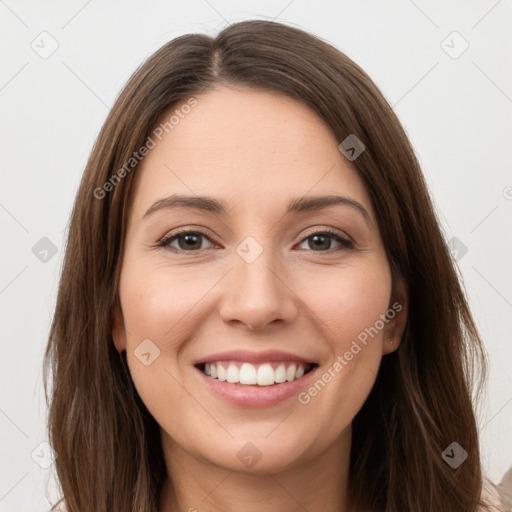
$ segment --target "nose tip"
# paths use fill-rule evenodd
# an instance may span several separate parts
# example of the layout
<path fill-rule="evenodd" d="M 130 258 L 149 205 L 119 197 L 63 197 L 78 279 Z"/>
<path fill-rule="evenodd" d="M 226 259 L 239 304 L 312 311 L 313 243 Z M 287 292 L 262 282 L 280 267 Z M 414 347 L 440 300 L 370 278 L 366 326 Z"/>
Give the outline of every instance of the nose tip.
<path fill-rule="evenodd" d="M 282 323 L 289 322 L 294 318 L 297 313 L 292 291 L 289 286 L 287 286 L 272 267 L 269 260 L 270 255 L 264 252 L 254 262 L 248 263 L 240 258 L 236 264 L 236 268 L 226 286 L 224 297 L 220 312 L 224 321 L 237 321 L 243 323 L 252 331 L 260 330 L 272 324 L 276 326 Z"/>

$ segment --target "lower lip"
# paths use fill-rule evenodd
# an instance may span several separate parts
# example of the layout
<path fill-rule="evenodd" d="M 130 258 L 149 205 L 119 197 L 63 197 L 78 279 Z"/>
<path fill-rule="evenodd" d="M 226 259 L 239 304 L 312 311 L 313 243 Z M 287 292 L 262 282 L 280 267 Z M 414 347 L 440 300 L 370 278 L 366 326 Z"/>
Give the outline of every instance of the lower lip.
<path fill-rule="evenodd" d="M 210 390 L 225 400 L 238 406 L 247 407 L 269 407 L 277 404 L 299 393 L 308 386 L 318 367 L 315 367 L 300 378 L 293 381 L 269 386 L 246 385 L 234 384 L 219 380 L 206 375 L 198 368 L 194 367 Z"/>

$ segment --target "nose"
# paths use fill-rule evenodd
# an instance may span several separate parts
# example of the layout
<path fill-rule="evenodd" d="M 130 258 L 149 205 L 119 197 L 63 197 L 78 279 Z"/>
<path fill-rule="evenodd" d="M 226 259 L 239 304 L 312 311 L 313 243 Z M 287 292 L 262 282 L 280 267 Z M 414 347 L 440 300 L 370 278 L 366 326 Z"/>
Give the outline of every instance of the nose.
<path fill-rule="evenodd" d="M 221 318 L 228 323 L 243 323 L 251 330 L 260 330 L 271 324 L 286 324 L 291 322 L 296 318 L 298 311 L 298 298 L 281 265 L 277 265 L 277 258 L 273 257 L 271 250 L 265 249 L 255 261 L 249 263 L 234 253 L 234 268 L 229 274 L 229 279 L 225 280 L 220 311 Z"/>

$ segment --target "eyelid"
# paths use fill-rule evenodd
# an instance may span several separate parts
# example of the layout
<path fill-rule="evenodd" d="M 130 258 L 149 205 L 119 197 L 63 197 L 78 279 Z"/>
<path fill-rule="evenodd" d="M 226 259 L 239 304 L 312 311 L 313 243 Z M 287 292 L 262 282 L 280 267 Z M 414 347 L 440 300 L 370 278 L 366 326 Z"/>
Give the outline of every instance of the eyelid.
<path fill-rule="evenodd" d="M 206 228 L 203 227 L 185 226 L 181 228 L 177 228 L 169 233 L 165 235 L 159 240 L 155 246 L 158 248 L 159 247 L 167 248 L 169 246 L 170 242 L 184 234 L 195 233 L 199 234 L 206 238 L 215 245 L 218 243 L 214 241 L 214 238 Z M 182 252 L 195 253 L 203 251 L 208 249 L 191 250 L 189 251 L 184 251 L 179 249 L 171 248 L 171 250 L 175 250 L 177 252 Z"/>
<path fill-rule="evenodd" d="M 180 235 L 194 233 L 201 235 L 215 245 L 218 245 L 207 229 L 201 226 L 196 228 L 192 225 L 177 228 L 163 237 L 155 244 L 155 248 L 169 248 L 172 252 L 179 253 L 184 253 L 197 254 L 208 250 L 215 247 L 209 247 L 204 249 L 184 250 L 170 247 L 170 243 L 177 239 Z M 355 243 L 351 237 L 344 232 L 335 228 L 324 226 L 316 226 L 309 229 L 302 233 L 300 238 L 299 245 L 315 234 L 326 234 L 334 239 L 338 238 L 338 243 L 341 243 L 343 249 L 355 249 Z M 324 251 L 310 251 L 314 253 L 327 254 L 335 253 L 341 249 L 331 249 Z"/>
<path fill-rule="evenodd" d="M 304 232 L 301 236 L 301 243 L 304 239 L 316 234 L 321 233 L 325 233 L 338 236 L 344 240 L 353 244 L 354 241 L 349 235 L 342 231 L 331 227 L 323 226 L 325 227 L 316 227 L 310 228 Z"/>

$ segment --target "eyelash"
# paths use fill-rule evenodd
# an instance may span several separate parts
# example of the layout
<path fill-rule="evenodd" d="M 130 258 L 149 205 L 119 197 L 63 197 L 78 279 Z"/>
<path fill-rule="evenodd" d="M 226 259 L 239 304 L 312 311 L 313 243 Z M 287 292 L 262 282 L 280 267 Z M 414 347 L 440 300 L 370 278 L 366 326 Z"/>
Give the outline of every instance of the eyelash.
<path fill-rule="evenodd" d="M 176 233 L 166 236 L 157 243 L 155 247 L 167 247 L 173 251 L 179 253 L 187 253 L 196 254 L 207 249 L 190 250 L 190 251 L 168 247 L 171 242 L 185 235 L 190 234 L 200 235 L 206 237 L 210 242 L 214 243 L 206 233 L 200 230 L 194 230 L 186 229 Z M 340 243 L 344 247 L 336 249 L 329 249 L 325 251 L 315 251 L 311 250 L 311 252 L 327 253 L 331 252 L 335 252 L 344 248 L 349 249 L 355 248 L 353 242 L 348 239 L 343 237 L 338 233 L 328 228 L 323 230 L 313 232 L 301 240 L 300 244 L 316 235 L 327 235 L 333 238 Z"/>

